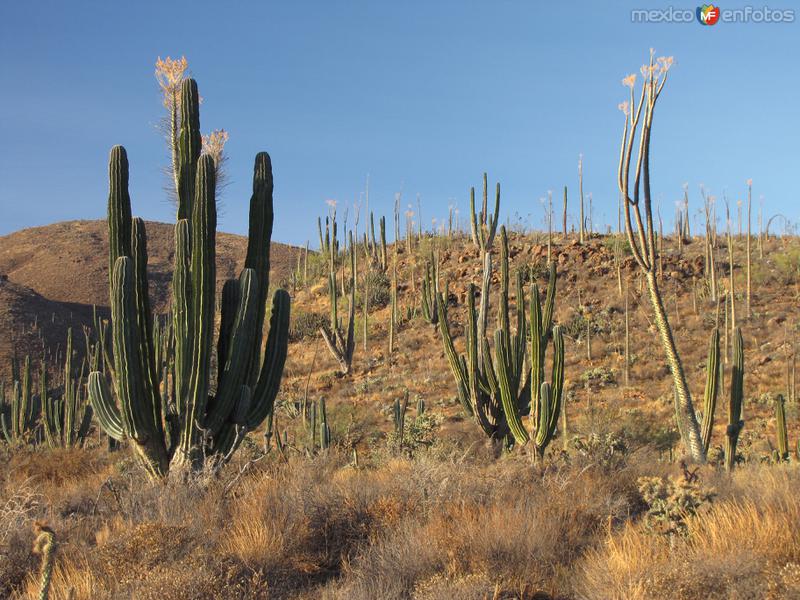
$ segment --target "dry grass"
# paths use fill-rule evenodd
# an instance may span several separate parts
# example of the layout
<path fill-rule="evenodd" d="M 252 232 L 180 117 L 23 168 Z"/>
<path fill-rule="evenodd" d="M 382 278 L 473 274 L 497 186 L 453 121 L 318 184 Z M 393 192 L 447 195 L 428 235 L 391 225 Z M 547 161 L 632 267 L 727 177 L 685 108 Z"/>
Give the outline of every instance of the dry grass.
<path fill-rule="evenodd" d="M 580 598 L 603 599 L 656 599 L 731 598 L 742 599 L 795 598 L 800 596 L 800 543 L 796 526 L 800 521 L 800 501 L 796 493 L 800 472 L 796 467 L 773 469 L 753 467 L 739 471 L 732 480 L 717 479 L 725 486 L 727 498 L 718 502 L 709 510 L 688 520 L 688 536 L 675 538 L 642 533 L 642 529 L 628 522 L 619 533 L 608 536 L 603 546 L 587 553 L 578 587 Z"/>
<path fill-rule="evenodd" d="M 323 598 L 332 599 L 557 598 L 786 598 L 796 596 L 800 587 L 800 546 L 795 525 L 800 521 L 800 500 L 796 495 L 800 472 L 795 466 L 746 466 L 731 478 L 706 466 L 700 473 L 701 482 L 718 492 L 712 507 L 689 519 L 687 536 L 669 537 L 652 532 L 644 525 L 644 505 L 636 484 L 642 476 L 679 476 L 679 466 L 660 461 L 647 449 L 625 454 L 621 461 L 605 462 L 591 452 L 553 459 L 544 472 L 520 454 L 494 459 L 479 446 L 466 453 L 438 449 L 419 453 L 414 459 L 396 457 L 377 447 L 358 470 L 349 465 L 349 455 L 335 451 L 311 458 L 292 453 L 287 463 L 275 456 L 254 466 L 225 493 L 238 471 L 234 464 L 217 479 L 188 485 L 180 483 L 150 484 L 142 475 L 119 464 L 104 472 L 105 478 L 78 470 L 72 479 L 47 480 L 46 461 L 22 460 L 28 480 L 5 474 L 0 489 L 0 504 L 8 507 L 0 553 L 0 596 L 36 598 L 39 558 L 31 553 L 33 518 L 48 518 L 59 541 L 51 598 L 139 598 Z M 95 465 L 113 461 L 99 449 L 84 451 Z M 43 475 L 32 472 L 35 464 L 43 465 Z"/>

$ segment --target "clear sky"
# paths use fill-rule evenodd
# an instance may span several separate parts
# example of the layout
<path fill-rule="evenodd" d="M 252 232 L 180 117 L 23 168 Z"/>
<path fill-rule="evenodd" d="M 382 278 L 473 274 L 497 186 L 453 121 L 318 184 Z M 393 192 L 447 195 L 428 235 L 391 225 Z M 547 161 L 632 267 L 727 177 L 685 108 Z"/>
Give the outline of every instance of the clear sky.
<path fill-rule="evenodd" d="M 403 210 L 421 194 L 423 222 L 445 217 L 452 202 L 466 214 L 469 185 L 479 185 L 483 170 L 503 185 L 502 219 L 543 227 L 542 197 L 568 184 L 574 209 L 578 155 L 584 153 L 585 191 L 594 193 L 595 223 L 616 222 L 616 165 L 622 115 L 616 107 L 626 96 L 620 78 L 639 69 L 651 46 L 676 60 L 657 110 L 652 155 L 653 190 L 669 223 L 683 183 L 688 181 L 693 215 L 700 207 L 699 184 L 734 201 L 744 195 L 746 178 L 754 180 L 754 198 L 764 196 L 765 214 L 783 212 L 794 222 L 800 215 L 797 200 L 800 132 L 798 70 L 800 13 L 792 24 L 633 24 L 630 9 L 673 6 L 694 11 L 696 4 L 603 2 L 323 1 L 62 2 L 10 0 L 0 3 L 0 233 L 68 219 L 103 218 L 107 202 L 107 153 L 113 144 L 125 144 L 131 163 L 131 191 L 134 213 L 147 219 L 173 221 L 174 213 L 163 190 L 166 149 L 156 129 L 163 110 L 153 73 L 156 57 L 185 55 L 202 94 L 201 129 L 227 129 L 230 185 L 224 191 L 220 230 L 245 233 L 254 154 L 262 149 L 271 153 L 275 176 L 275 240 L 316 246 L 316 216 L 325 212 L 327 198 L 352 205 L 370 175 L 370 205 L 391 219 L 394 193 L 403 190 Z"/>

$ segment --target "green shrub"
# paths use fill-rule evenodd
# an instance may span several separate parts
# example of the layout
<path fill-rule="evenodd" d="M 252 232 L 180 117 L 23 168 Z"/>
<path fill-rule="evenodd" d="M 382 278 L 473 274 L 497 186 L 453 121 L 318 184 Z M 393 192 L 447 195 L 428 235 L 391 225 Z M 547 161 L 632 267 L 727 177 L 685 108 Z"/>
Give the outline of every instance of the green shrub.
<path fill-rule="evenodd" d="M 321 327 L 328 324 L 329 318 L 325 315 L 309 311 L 297 310 L 293 312 L 289 330 L 289 342 L 295 342 L 300 341 L 305 339 L 312 338 L 317 335 Z"/>

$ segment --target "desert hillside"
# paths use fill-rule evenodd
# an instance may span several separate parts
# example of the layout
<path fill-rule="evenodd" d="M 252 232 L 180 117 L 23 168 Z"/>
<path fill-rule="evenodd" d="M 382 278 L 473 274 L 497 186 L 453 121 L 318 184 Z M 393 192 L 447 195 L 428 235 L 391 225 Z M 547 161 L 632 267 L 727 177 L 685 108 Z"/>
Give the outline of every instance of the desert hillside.
<path fill-rule="evenodd" d="M 7 376 L 14 341 L 18 353 L 39 356 L 44 351 L 55 352 L 59 344 L 64 344 L 65 326 L 71 326 L 77 330 L 91 323 L 92 309 L 95 305 L 105 316 L 108 304 L 108 247 L 106 222 L 81 220 L 64 222 L 21 230 L 0 238 L 0 378 Z M 153 309 L 160 314 L 168 310 L 174 251 L 173 226 L 165 223 L 147 222 L 150 294 Z M 243 265 L 247 242 L 246 237 L 224 233 L 217 233 L 217 277 L 219 285 L 228 278 L 237 277 Z M 272 243 L 271 256 L 273 285 L 279 284 L 287 278 L 296 262 L 297 250 L 285 244 Z"/>

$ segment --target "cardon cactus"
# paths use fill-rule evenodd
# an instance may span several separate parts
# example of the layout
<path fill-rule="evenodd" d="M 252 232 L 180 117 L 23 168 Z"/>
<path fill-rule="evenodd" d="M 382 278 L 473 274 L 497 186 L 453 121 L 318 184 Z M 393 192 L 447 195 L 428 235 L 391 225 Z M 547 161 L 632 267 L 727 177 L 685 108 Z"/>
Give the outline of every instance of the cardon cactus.
<path fill-rule="evenodd" d="M 741 330 L 737 328 L 734 335 L 733 346 L 733 364 L 730 387 L 730 397 L 728 405 L 728 424 L 726 430 L 725 459 L 725 466 L 727 471 L 732 471 L 736 461 L 736 449 L 739 436 L 744 424 L 741 418 L 744 395 L 744 356 Z"/>
<path fill-rule="evenodd" d="M 516 313 L 516 331 L 512 333 L 510 323 L 508 257 L 508 244 L 505 228 L 501 228 L 500 283 L 498 314 L 498 327 L 494 335 L 494 354 L 491 353 L 486 333 L 489 308 L 489 289 L 492 269 L 490 253 L 485 253 L 480 309 L 475 311 L 475 286 L 471 284 L 467 296 L 466 356 L 457 355 L 449 330 L 445 303 L 440 294 L 438 306 L 440 330 L 446 354 L 457 384 L 459 398 L 466 411 L 474 417 L 487 436 L 498 441 L 525 443 L 533 437 L 537 456 L 541 457 L 554 436 L 561 403 L 563 384 L 563 335 L 559 327 L 552 327 L 556 280 L 555 267 L 551 265 L 550 278 L 543 312 L 537 284 L 532 285 L 530 367 L 526 366 L 525 352 L 526 334 L 525 301 L 521 275 L 517 274 Z M 545 348 L 552 335 L 554 346 L 552 383 L 544 383 Z M 521 417 L 530 413 L 531 435 L 525 428 Z"/>
<path fill-rule="evenodd" d="M 174 338 L 174 357 L 169 364 L 155 362 L 163 355 L 155 341 L 147 285 L 147 255 L 145 225 L 141 219 L 132 219 L 128 191 L 128 162 L 124 147 L 112 148 L 110 160 L 109 225 L 113 363 L 112 387 L 102 372 L 94 370 L 89 377 L 89 396 L 101 427 L 115 440 L 130 439 L 136 454 L 152 477 L 165 476 L 173 465 L 198 469 L 209 455 L 225 461 L 238 446 L 246 433 L 261 424 L 271 412 L 280 382 L 287 351 L 290 300 L 287 291 L 279 290 L 274 294 L 267 345 L 262 355 L 262 328 L 269 285 L 269 256 L 273 219 L 273 179 L 269 155 L 263 151 L 256 156 L 251 200 L 248 244 L 244 268 L 238 280 L 227 284 L 229 294 L 222 303 L 221 335 L 225 338 L 216 344 L 218 379 L 215 391 L 211 389 L 216 284 L 215 261 L 216 211 L 214 158 L 199 153 L 199 106 L 196 82 L 188 78 L 181 88 L 181 125 L 178 168 L 178 218 L 175 228 L 175 245 L 171 334 Z M 161 375 L 164 368 L 173 370 L 169 379 Z"/>

